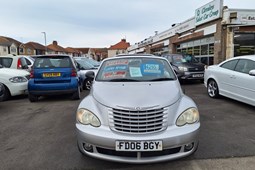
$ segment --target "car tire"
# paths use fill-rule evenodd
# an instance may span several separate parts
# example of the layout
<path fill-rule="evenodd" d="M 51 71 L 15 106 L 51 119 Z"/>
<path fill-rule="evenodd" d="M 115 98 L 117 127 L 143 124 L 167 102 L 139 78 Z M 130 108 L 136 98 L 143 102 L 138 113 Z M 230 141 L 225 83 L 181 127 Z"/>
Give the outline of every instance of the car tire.
<path fill-rule="evenodd" d="M 29 94 L 28 95 L 29 101 L 32 102 L 37 102 L 39 97 L 35 95 Z"/>
<path fill-rule="evenodd" d="M 78 85 L 76 92 L 73 93 L 72 98 L 74 100 L 79 100 L 81 97 L 81 93 L 80 88 Z"/>
<path fill-rule="evenodd" d="M 84 82 L 84 89 L 86 90 L 90 90 L 91 88 L 92 80 L 90 79 L 86 79 Z"/>
<path fill-rule="evenodd" d="M 5 86 L 4 87 L 4 92 L 2 97 L 3 101 L 4 101 L 8 100 L 11 96 L 9 89 Z"/>
<path fill-rule="evenodd" d="M 209 80 L 208 84 L 207 85 L 207 92 L 209 96 L 209 97 L 214 98 L 218 98 L 219 96 L 219 89 L 217 84 L 215 80 Z"/>

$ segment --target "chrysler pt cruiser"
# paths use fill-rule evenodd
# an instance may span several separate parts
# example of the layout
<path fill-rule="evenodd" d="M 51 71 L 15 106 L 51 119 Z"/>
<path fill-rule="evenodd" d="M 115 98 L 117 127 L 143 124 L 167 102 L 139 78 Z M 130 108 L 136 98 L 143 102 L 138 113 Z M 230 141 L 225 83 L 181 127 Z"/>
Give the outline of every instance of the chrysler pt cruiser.
<path fill-rule="evenodd" d="M 177 77 L 169 63 L 166 59 L 150 55 L 123 55 L 106 59 L 102 63 L 96 75 L 92 72 L 85 73 L 87 76 L 94 79 L 89 95 L 84 98 L 79 105 L 76 114 L 76 120 L 77 142 L 79 151 L 84 154 L 96 158 L 113 161 L 131 163 L 137 163 L 156 162 L 176 159 L 187 156 L 195 152 L 198 146 L 198 137 L 200 125 L 198 109 L 194 101 L 183 93 Z"/>

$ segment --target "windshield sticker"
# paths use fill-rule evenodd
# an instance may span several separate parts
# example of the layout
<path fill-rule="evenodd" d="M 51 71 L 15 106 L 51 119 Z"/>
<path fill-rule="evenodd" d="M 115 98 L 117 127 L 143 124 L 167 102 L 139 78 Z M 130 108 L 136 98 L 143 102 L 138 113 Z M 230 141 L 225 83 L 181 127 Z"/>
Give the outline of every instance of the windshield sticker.
<path fill-rule="evenodd" d="M 106 66 L 117 65 L 128 65 L 128 62 L 130 61 L 126 60 L 112 60 L 114 61 L 110 61 L 106 62 Z"/>
<path fill-rule="evenodd" d="M 108 66 L 104 68 L 104 72 L 109 72 L 116 71 L 127 70 L 127 65 L 119 65 L 115 66 Z"/>
<path fill-rule="evenodd" d="M 117 71 L 115 72 L 107 72 L 103 74 L 103 78 L 105 79 L 120 78 L 125 78 L 126 76 L 126 71 Z"/>
<path fill-rule="evenodd" d="M 129 67 L 130 76 L 133 77 L 142 77 L 141 68 L 139 67 Z"/>
<path fill-rule="evenodd" d="M 141 66 L 142 74 L 144 75 L 152 74 L 156 75 L 154 74 L 160 74 L 160 76 L 163 72 L 163 68 L 162 64 L 159 64 L 150 63 L 146 64 L 142 64 Z"/>

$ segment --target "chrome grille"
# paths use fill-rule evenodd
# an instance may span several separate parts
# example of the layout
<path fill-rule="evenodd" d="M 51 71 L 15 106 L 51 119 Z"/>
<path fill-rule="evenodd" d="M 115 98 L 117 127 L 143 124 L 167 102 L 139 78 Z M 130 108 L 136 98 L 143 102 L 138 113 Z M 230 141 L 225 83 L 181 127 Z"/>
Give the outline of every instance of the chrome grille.
<path fill-rule="evenodd" d="M 109 119 L 111 129 L 120 132 L 138 134 L 142 134 L 156 132 L 166 129 L 167 125 L 167 109 L 162 108 L 158 109 L 146 110 L 138 110 L 140 111 L 129 110 L 115 109 L 115 108 L 109 110 L 109 115 L 110 121 Z"/>

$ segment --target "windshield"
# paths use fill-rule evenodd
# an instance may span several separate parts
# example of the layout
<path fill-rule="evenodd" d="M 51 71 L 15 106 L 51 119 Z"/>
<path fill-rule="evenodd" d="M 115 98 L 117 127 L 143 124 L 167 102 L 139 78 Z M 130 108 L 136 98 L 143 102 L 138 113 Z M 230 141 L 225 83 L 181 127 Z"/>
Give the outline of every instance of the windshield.
<path fill-rule="evenodd" d="M 194 56 L 190 55 L 175 55 L 173 56 L 172 57 L 173 63 L 179 64 L 182 63 L 198 63 L 199 62 Z"/>
<path fill-rule="evenodd" d="M 83 70 L 94 69 L 95 68 L 94 65 L 93 65 L 89 62 L 85 60 L 81 59 L 75 59 L 75 60 L 78 64 L 80 69 Z"/>
<path fill-rule="evenodd" d="M 134 57 L 129 57 L 131 58 L 126 58 L 122 59 L 118 58 L 104 61 L 101 66 L 96 78 L 96 81 L 117 81 L 115 82 L 122 81 L 163 81 L 176 80 L 176 77 L 168 62 L 166 60 L 160 59 L 150 58 L 140 57 L 142 58 Z"/>

